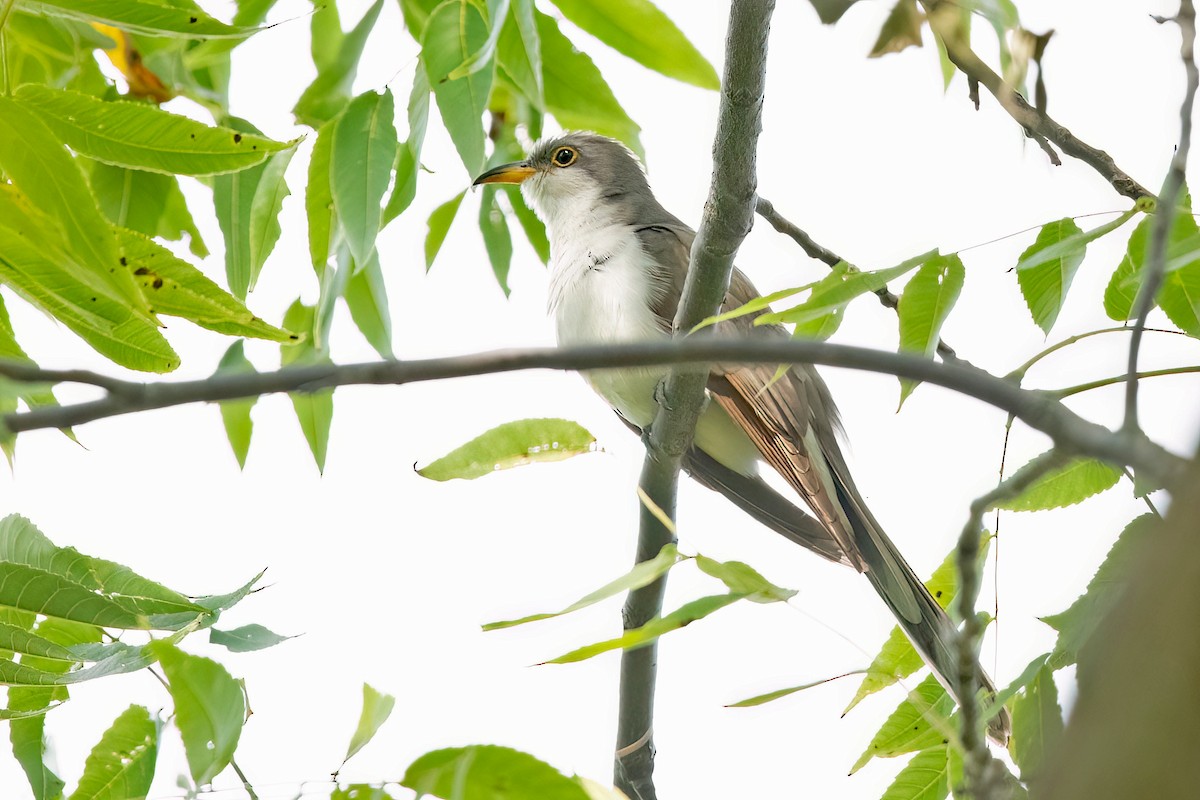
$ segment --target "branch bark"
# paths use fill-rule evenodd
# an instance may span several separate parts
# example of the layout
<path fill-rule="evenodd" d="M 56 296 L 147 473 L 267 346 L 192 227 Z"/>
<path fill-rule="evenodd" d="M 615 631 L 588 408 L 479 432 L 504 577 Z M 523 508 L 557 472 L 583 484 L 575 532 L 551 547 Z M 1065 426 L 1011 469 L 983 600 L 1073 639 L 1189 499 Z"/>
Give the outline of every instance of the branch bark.
<path fill-rule="evenodd" d="M 753 224 L 756 192 L 756 157 L 765 87 L 767 47 L 774 0 L 740 0 L 731 4 L 710 190 L 691 253 L 691 261 L 673 326 L 677 342 L 702 320 L 717 313 L 728 288 L 734 257 Z M 697 420 L 704 406 L 708 369 L 704 364 L 677 364 L 671 370 L 661 390 L 658 412 L 646 438 L 646 453 L 640 485 L 654 503 L 674 518 L 678 480 L 682 458 L 692 444 Z M 618 736 L 614 769 L 616 786 L 635 800 L 651 800 L 656 797 L 652 776 L 654 752 L 652 729 L 657 642 L 622 654 Z M 661 613 L 665 577 L 645 588 L 631 592 L 624 607 L 625 628 L 639 627 Z M 674 536 L 643 504 L 639 529 L 638 561 L 653 558 Z"/>
<path fill-rule="evenodd" d="M 1147 476 L 1170 487 L 1188 463 L 1140 433 L 1118 433 L 1083 418 L 1059 402 L 1052 393 L 1021 388 L 1015 383 L 964 363 L 940 363 L 915 355 L 812 340 L 771 341 L 759 339 L 709 341 L 699 336 L 683 340 L 583 347 L 493 351 L 453 357 L 406 361 L 383 361 L 341 365 L 321 364 L 286 368 L 272 372 L 223 374 L 196 381 L 149 383 L 123 381 L 83 371 L 64 372 L 34 368 L 27 363 L 0 359 L 0 376 L 23 382 L 52 383 L 63 381 L 110 387 L 110 394 L 97 400 L 3 415 L 0 420 L 11 433 L 40 429 L 70 427 L 117 415 L 198 402 L 211 402 L 293 391 L 309 392 L 344 385 L 394 385 L 530 369 L 574 370 L 687 363 L 806 363 L 862 370 L 911 379 L 943 387 L 987 403 L 1044 433 L 1066 452 L 1145 470 Z"/>
<path fill-rule="evenodd" d="M 959 29 L 958 22 L 961 4 L 952 0 L 921 0 L 932 30 L 943 42 L 950 61 L 966 75 L 973 86 L 981 84 L 994 96 L 1004 110 L 1048 153 L 1055 164 L 1059 163 L 1056 155 L 1048 143 L 1053 143 L 1065 153 L 1086 163 L 1103 176 L 1118 193 L 1136 201 L 1140 197 L 1153 195 L 1117 166 L 1111 155 L 1080 140 L 1066 128 L 1027 102 L 1019 93 L 1015 91 L 973 51 Z"/>

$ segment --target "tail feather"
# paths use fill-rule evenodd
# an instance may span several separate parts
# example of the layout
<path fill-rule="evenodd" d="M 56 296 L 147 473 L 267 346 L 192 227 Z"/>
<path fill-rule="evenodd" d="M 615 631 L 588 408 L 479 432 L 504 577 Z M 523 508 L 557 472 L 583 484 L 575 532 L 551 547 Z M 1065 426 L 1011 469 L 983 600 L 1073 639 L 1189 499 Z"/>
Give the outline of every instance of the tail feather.
<path fill-rule="evenodd" d="M 900 626 L 942 684 L 961 703 L 964 698 L 958 697 L 957 676 L 959 672 L 958 633 L 953 623 L 865 507 L 853 502 L 839 485 L 838 493 L 854 529 L 861 556 L 868 568 L 865 574 L 881 598 L 893 612 Z M 988 736 L 999 744 L 1006 745 L 1011 729 L 1011 719 L 1006 709 L 1002 708 L 988 723 Z M 976 680 L 988 697 L 995 697 L 996 687 L 982 666 L 976 663 Z M 914 598 L 920 613 L 914 618 L 910 611 Z"/>

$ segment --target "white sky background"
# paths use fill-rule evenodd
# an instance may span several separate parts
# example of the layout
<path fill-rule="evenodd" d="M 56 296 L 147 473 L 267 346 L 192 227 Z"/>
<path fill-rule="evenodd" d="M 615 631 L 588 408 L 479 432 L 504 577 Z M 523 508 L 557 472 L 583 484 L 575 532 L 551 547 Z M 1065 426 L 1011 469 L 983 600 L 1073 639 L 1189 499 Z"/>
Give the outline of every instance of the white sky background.
<path fill-rule="evenodd" d="M 525 750 L 566 771 L 609 780 L 616 718 L 617 653 L 570 666 L 528 666 L 620 631 L 619 601 L 540 625 L 484 634 L 479 624 L 562 607 L 630 567 L 635 538 L 641 446 L 574 374 L 522 373 L 406 387 L 338 389 L 326 474 L 319 477 L 285 396 L 261 400 L 247 470 L 239 473 L 214 408 L 192 406 L 97 422 L 77 430 L 84 449 L 49 431 L 21 436 L 16 473 L 3 472 L 0 511 L 26 514 L 56 543 L 115 560 L 189 594 L 224 593 L 267 566 L 267 588 L 226 614 L 223 628 L 253 622 L 302 637 L 261 653 L 231 654 L 193 637 L 186 649 L 215 656 L 248 685 L 253 713 L 237 758 L 264 798 L 294 796 L 301 782 L 322 780 L 338 767 L 358 716 L 362 681 L 398 698 L 391 720 L 341 774 L 357 781 L 395 780 L 418 754 L 443 746 L 493 742 Z M 948 252 L 1065 216 L 1128 207 L 1091 169 L 1071 160 L 1055 169 L 987 94 L 976 114 L 960 75 L 945 96 L 933 46 L 874 61 L 864 58 L 891 3 L 861 2 L 834 28 L 820 27 L 809 3 L 793 0 L 776 10 L 759 166 L 760 192 L 819 241 L 865 269 L 890 266 L 936 245 Z M 854 677 L 752 710 L 722 707 L 744 697 L 865 667 L 894 623 L 865 580 L 767 532 L 716 495 L 685 482 L 678 514 L 682 549 L 752 563 L 775 582 L 801 590 L 790 606 L 736 605 L 665 639 L 660 645 L 656 777 L 661 797 L 879 797 L 903 761 L 875 761 L 850 779 L 845 773 L 904 694 L 895 688 L 838 719 L 858 683 Z M 934 387 L 920 387 L 897 416 L 898 383 L 889 377 L 825 370 L 846 421 L 855 476 L 874 511 L 920 575 L 927 575 L 953 545 L 970 502 L 996 480 L 1004 420 L 999 412 Z M 1045 56 L 1051 114 L 1155 191 L 1172 153 L 1183 82 L 1176 31 L 1147 17 L 1174 12 L 1174 3 L 1023 2 L 1026 27 L 1058 30 Z M 492 278 L 475 224 L 478 199 L 470 195 L 431 274 L 424 274 L 422 247 L 427 213 L 470 181 L 444 132 L 432 119 L 417 202 L 380 239 L 400 358 L 425 357 L 554 341 L 543 303 L 547 276 L 516 228 L 511 300 L 505 301 Z M 1080 592 L 1118 531 L 1143 509 L 1124 484 L 1078 509 L 1002 517 L 999 573 L 1001 624 L 990 631 L 984 659 L 1002 686 L 1054 640 L 1037 616 L 1061 611 Z M 666 207 L 695 226 L 707 192 L 717 96 L 652 74 L 567 26 L 600 66 L 643 134 L 653 188 Z M 1031 232 L 965 253 L 967 287 L 943 334 L 967 360 L 1002 374 L 1045 346 L 1008 270 L 1035 235 Z M 606 452 L 467 482 L 430 483 L 411 470 L 498 423 L 533 415 L 572 417 L 595 432 Z M 290 108 L 309 79 L 307 2 L 281 0 L 270 20 L 284 22 L 237 49 L 231 109 L 276 138 L 293 137 Z M 73 701 L 47 718 L 61 774 L 73 787 L 90 747 L 127 703 L 168 706 L 163 688 L 145 672 L 73 687 Z M 317 289 L 308 259 L 301 191 L 312 137 L 292 162 L 281 240 L 249 302 L 258 315 L 277 321 L 298 290 L 312 303 Z M 1151 435 L 1185 454 L 1196 440 L 1198 378 L 1173 376 L 1143 385 L 1143 422 Z M 826 270 L 760 220 L 737 259 L 763 292 L 813 281 Z M 1129 228 L 1092 246 L 1050 340 L 1109 324 L 1099 303 Z M 404 106 L 417 51 L 389 2 L 371 39 L 355 89 L 391 87 Z M 47 318 L 11 302 L 17 335 L 41 365 L 119 371 Z M 1046 361 L 1029 375 L 1033 385 L 1066 385 L 1122 371 L 1128 337 L 1100 336 Z M 659 3 L 720 70 L 727 4 L 673 0 Z M 208 376 L 230 340 L 175 321 L 167 334 L 184 360 L 175 378 Z M 835 341 L 895 348 L 895 314 L 867 299 L 852 306 Z M 1196 361 L 1195 342 L 1150 334 L 1143 369 Z M 202 266 L 222 282 L 221 240 L 206 191 L 191 185 L 192 209 L 215 256 Z M 671 574 L 667 608 L 722 588 L 686 565 Z M 332 341 L 339 362 L 374 358 L 341 308 Z M 1119 388 L 1073 398 L 1071 406 L 1109 425 L 1119 421 Z M 183 750 L 171 732 L 151 797 L 175 796 Z M 1017 425 L 1010 446 L 1011 467 L 1046 449 L 1045 438 Z M 14 760 L 0 756 L 0 797 L 23 798 L 29 790 Z M 278 364 L 275 346 L 250 342 L 246 351 L 261 370 Z M 341 0 L 343 22 L 357 20 L 367 0 Z M 980 21 L 975 42 L 990 59 L 995 42 Z M 237 798 L 237 778 L 228 770 L 215 784 Z M 991 604 L 991 566 L 980 603 Z"/>

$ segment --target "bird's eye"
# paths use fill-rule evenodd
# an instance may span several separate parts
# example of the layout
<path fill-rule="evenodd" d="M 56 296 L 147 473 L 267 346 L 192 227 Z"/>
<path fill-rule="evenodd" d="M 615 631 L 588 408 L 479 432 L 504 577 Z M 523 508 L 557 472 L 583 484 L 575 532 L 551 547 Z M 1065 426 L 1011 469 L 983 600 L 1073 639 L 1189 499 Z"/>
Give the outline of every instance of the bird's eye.
<path fill-rule="evenodd" d="M 552 160 L 555 165 L 559 167 L 566 167 L 571 165 L 578 159 L 578 151 L 570 147 L 561 147 L 555 153 Z"/>

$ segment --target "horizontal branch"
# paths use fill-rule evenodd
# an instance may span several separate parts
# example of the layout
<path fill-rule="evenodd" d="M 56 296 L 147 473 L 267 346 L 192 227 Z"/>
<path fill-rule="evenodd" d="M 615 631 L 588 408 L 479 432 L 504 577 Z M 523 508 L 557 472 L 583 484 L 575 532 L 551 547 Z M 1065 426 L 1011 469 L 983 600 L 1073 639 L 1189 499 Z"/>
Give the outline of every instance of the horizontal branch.
<path fill-rule="evenodd" d="M 195 381 L 144 383 L 119 380 L 89 372 L 41 370 L 24 363 L 0 359 L 0 376 L 24 382 L 53 383 L 67 381 L 105 387 L 110 393 L 98 400 L 3 415 L 0 420 L 13 434 L 36 429 L 71 427 L 116 415 L 199 402 L 211 402 L 293 391 L 309 392 L 344 385 L 393 385 L 532 369 L 578 370 L 688 363 L 809 363 L 881 373 L 941 386 L 992 405 L 1050 437 L 1055 445 L 1069 452 L 1134 468 L 1169 487 L 1186 466 L 1186 460 L 1164 449 L 1140 432 L 1120 434 L 1080 417 L 1047 392 L 1019 388 L 1015 383 L 961 362 L 937 362 L 915 355 L 819 341 L 759 338 L 708 340 L 702 337 L 683 340 L 568 348 L 509 349 L 434 359 L 288 367 L 274 372 L 221 374 Z"/>

